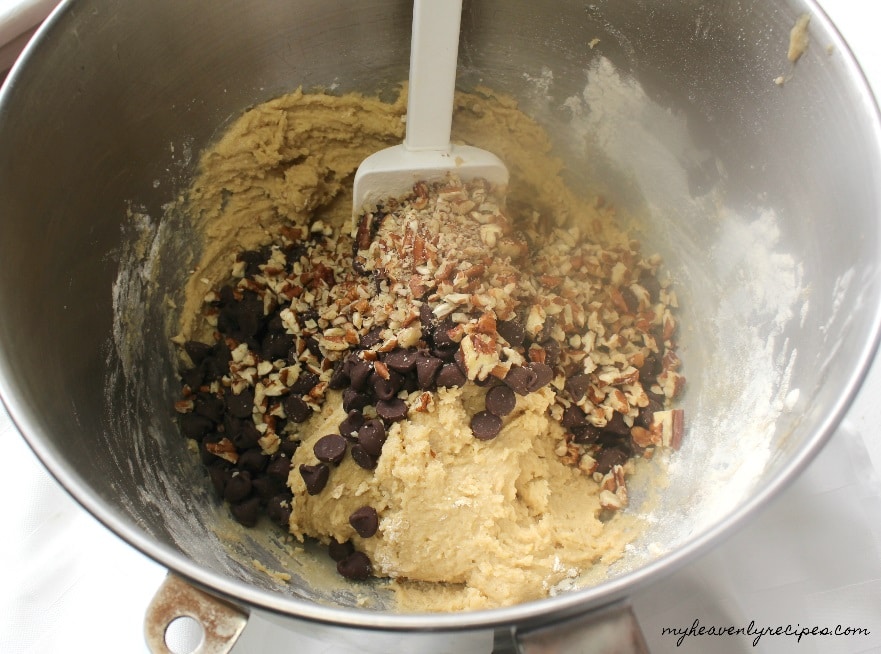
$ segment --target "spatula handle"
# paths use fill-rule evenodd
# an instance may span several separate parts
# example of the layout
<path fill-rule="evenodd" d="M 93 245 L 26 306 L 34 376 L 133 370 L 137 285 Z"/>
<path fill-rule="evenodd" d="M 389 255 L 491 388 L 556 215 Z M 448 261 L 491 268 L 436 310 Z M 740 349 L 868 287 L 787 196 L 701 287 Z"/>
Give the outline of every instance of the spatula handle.
<path fill-rule="evenodd" d="M 414 0 L 409 79 L 409 88 L 406 131 L 404 147 L 409 150 L 449 150 L 462 4 L 462 0 Z"/>

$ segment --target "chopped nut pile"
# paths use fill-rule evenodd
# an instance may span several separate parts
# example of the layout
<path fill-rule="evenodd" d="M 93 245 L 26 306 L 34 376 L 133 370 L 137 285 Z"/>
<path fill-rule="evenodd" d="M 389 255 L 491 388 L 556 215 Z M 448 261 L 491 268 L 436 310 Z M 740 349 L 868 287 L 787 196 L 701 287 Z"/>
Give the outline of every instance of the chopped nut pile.
<path fill-rule="evenodd" d="M 678 448 L 683 434 L 683 411 L 670 407 L 685 385 L 674 346 L 676 294 L 658 279 L 659 257 L 641 255 L 638 243 L 608 248 L 587 241 L 576 226 L 558 227 L 546 216 L 522 207 L 503 211 L 486 182 L 451 179 L 442 184 L 417 184 L 409 197 L 390 201 L 361 217 L 354 235 L 340 233 L 315 220 L 308 228 L 287 226 L 273 246 L 236 255 L 230 284 L 205 295 L 205 316 L 216 330 L 215 343 L 181 343 L 193 365 L 182 372 L 183 398 L 177 404 L 182 434 L 197 441 L 215 487 L 239 522 L 252 527 L 263 512 L 284 527 L 291 515 L 291 493 L 287 485 L 292 459 L 312 414 L 321 408 L 329 389 L 340 391 L 347 416 L 336 432 L 314 442 L 314 463 L 298 466 L 308 494 L 321 494 L 337 465 L 347 456 L 369 471 L 377 466 L 389 426 L 427 408 L 436 389 L 473 383 L 486 389 L 482 409 L 470 418 L 474 438 L 491 442 L 517 406 L 517 398 L 550 386 L 556 398 L 549 415 L 567 430 L 556 452 L 563 461 L 597 480 L 601 505 L 612 511 L 627 506 L 625 463 L 634 456 L 650 457 L 657 447 Z M 351 544 L 332 541 L 330 551 L 342 575 L 357 580 L 371 575 L 370 561 Z M 364 539 L 375 535 L 379 518 L 375 509 L 366 505 L 351 515 L 350 524 Z"/>

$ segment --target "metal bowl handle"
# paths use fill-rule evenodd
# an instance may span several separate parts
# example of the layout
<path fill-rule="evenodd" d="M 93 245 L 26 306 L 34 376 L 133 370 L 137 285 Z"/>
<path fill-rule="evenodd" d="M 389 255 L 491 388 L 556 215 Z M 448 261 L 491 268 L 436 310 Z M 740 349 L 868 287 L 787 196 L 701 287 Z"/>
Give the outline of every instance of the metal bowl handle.
<path fill-rule="evenodd" d="M 169 573 L 151 601 L 146 612 L 144 624 L 144 633 L 148 649 L 154 654 L 174 654 L 167 644 L 166 635 L 171 623 L 180 618 L 193 618 L 202 628 L 202 641 L 192 654 L 229 654 L 244 629 L 249 615 L 238 608 L 218 598 L 196 588 L 176 575 Z"/>
<path fill-rule="evenodd" d="M 541 626 L 530 630 L 516 630 L 514 636 L 519 654 L 648 654 L 649 650 L 630 604 L 626 602 L 620 602 L 574 618 Z"/>

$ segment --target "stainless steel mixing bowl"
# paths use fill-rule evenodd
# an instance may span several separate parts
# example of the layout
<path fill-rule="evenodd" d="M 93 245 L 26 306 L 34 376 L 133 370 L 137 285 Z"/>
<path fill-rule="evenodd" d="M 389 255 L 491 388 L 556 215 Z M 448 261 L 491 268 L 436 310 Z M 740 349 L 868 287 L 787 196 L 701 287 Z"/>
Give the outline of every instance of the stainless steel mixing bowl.
<path fill-rule="evenodd" d="M 226 539 L 227 513 L 208 493 L 201 473 L 174 426 L 175 368 L 164 292 L 177 293 L 198 246 L 183 217 L 165 208 L 192 176 L 198 154 L 245 108 L 300 86 L 385 93 L 406 78 L 410 9 L 405 0 L 263 0 L 246 4 L 229 0 L 63 1 L 8 77 L 0 101 L 0 394 L 17 426 L 48 469 L 83 506 L 125 540 L 182 577 L 254 614 L 288 624 L 322 624 L 339 636 L 364 628 L 395 632 L 525 630 L 607 606 L 698 555 L 744 522 L 797 475 L 831 435 L 861 383 L 878 341 L 881 245 L 881 135 L 875 103 L 848 49 L 818 6 L 811 1 L 576 0 L 466 0 L 458 82 L 464 90 L 482 84 L 511 95 L 551 133 L 573 188 L 606 194 L 637 220 L 647 248 L 661 252 L 681 294 L 681 351 L 689 384 L 684 402 L 690 428 L 645 533 L 606 578 L 547 599 L 497 610 L 435 615 L 402 614 L 389 607 L 382 585 L 353 588 L 332 580 L 323 558 L 308 551 L 294 557 L 270 534 Z M 786 58 L 791 29 L 801 14 L 810 14 L 808 49 L 794 64 Z M 251 560 L 294 570 L 288 585 L 252 567 Z M 371 594 L 374 608 L 357 607 L 360 592 Z M 649 511 L 637 493 L 629 511 Z"/>

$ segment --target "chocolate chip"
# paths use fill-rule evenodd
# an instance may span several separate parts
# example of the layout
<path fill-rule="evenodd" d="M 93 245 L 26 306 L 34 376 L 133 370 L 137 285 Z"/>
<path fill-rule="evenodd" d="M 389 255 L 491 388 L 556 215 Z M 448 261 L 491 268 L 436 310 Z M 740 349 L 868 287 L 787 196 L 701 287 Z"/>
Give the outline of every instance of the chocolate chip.
<path fill-rule="evenodd" d="M 229 372 L 229 363 L 231 360 L 231 353 L 224 343 L 221 342 L 216 345 L 211 356 L 205 359 L 200 366 L 204 370 L 206 382 L 217 380 Z"/>
<path fill-rule="evenodd" d="M 194 366 L 199 366 L 207 357 L 211 356 L 213 349 L 210 345 L 196 341 L 186 341 L 184 345 L 184 350 L 190 358 Z"/>
<path fill-rule="evenodd" d="M 643 382 L 654 381 L 661 372 L 663 368 L 662 359 L 655 353 L 651 353 L 644 358 L 643 366 L 640 369 L 640 377 Z"/>
<path fill-rule="evenodd" d="M 569 429 L 582 424 L 586 423 L 586 413 L 578 406 L 573 404 L 564 409 L 561 420 L 561 424 L 564 428 Z"/>
<path fill-rule="evenodd" d="M 267 316 L 266 327 L 268 333 L 277 334 L 284 334 L 286 331 L 286 327 L 281 316 L 282 307 L 278 307 L 273 313 Z M 289 348 L 293 346 L 293 338 L 291 335 L 291 344 Z"/>
<path fill-rule="evenodd" d="M 385 426 L 381 419 L 373 419 L 364 423 L 358 431 L 358 443 L 365 452 L 374 457 L 379 457 L 387 437 Z"/>
<path fill-rule="evenodd" d="M 553 337 L 550 335 L 553 333 L 556 323 L 556 317 L 552 315 L 548 315 L 542 325 L 542 328 L 533 340 L 538 343 L 540 343 Z"/>
<path fill-rule="evenodd" d="M 200 392 L 195 395 L 194 400 L 194 413 L 201 415 L 211 420 L 215 423 L 219 423 L 223 420 L 223 416 L 225 408 L 224 400 L 210 393 L 204 393 Z"/>
<path fill-rule="evenodd" d="M 230 505 L 230 510 L 234 518 L 241 524 L 246 527 L 253 527 L 257 524 L 260 514 L 260 499 L 255 496 L 236 504 Z"/>
<path fill-rule="evenodd" d="M 443 365 L 443 359 L 423 352 L 417 356 L 415 366 L 419 388 L 423 390 L 431 390 L 435 388 L 435 379 L 440 369 Z"/>
<path fill-rule="evenodd" d="M 476 439 L 483 440 L 490 440 L 496 437 L 500 431 L 502 426 L 502 419 L 488 411 L 481 411 L 473 416 L 470 422 L 471 429 Z"/>
<path fill-rule="evenodd" d="M 300 440 L 295 440 L 291 438 L 286 438 L 288 439 L 283 440 L 280 446 L 280 451 L 284 454 L 290 459 L 292 459 L 300 444 Z"/>
<path fill-rule="evenodd" d="M 179 421 L 180 430 L 184 437 L 196 440 L 200 440 L 214 428 L 214 422 L 210 419 L 202 415 L 192 412 L 181 415 Z"/>
<path fill-rule="evenodd" d="M 561 352 L 561 347 L 558 341 L 554 339 L 545 339 L 539 346 L 545 351 L 545 358 L 544 363 L 552 367 L 555 366 L 559 359 Z"/>
<path fill-rule="evenodd" d="M 497 321 L 497 331 L 508 343 L 511 347 L 516 348 L 521 346 L 524 342 L 526 333 L 522 324 L 517 319 L 508 321 Z"/>
<path fill-rule="evenodd" d="M 661 410 L 661 405 L 656 402 L 650 402 L 648 406 L 639 408 L 637 417 L 633 420 L 635 425 L 649 430 L 653 422 L 654 412 Z"/>
<path fill-rule="evenodd" d="M 623 415 L 619 412 L 615 411 L 603 430 L 621 436 L 630 435 L 630 427 L 625 423 Z"/>
<path fill-rule="evenodd" d="M 411 372 L 415 367 L 418 356 L 417 351 L 413 349 L 396 349 L 388 354 L 384 361 L 387 367 L 399 373 L 405 374 Z"/>
<path fill-rule="evenodd" d="M 263 310 L 263 300 L 256 293 L 244 290 L 242 300 L 231 305 L 228 310 L 234 326 L 231 330 L 231 335 L 239 341 L 250 340 L 259 330 L 264 317 Z"/>
<path fill-rule="evenodd" d="M 290 459 L 282 454 L 275 454 L 267 466 L 266 473 L 269 478 L 280 481 L 287 483 L 292 463 Z"/>
<path fill-rule="evenodd" d="M 236 466 L 241 470 L 246 471 L 253 475 L 255 475 L 263 471 L 269 462 L 270 457 L 262 453 L 260 447 L 253 447 L 240 453 Z"/>
<path fill-rule="evenodd" d="M 631 289 L 624 285 L 620 290 L 621 295 L 625 303 L 629 313 L 634 314 L 639 310 L 639 300 Z"/>
<path fill-rule="evenodd" d="M 371 403 L 370 397 L 367 394 L 359 392 L 353 388 L 347 388 L 343 393 L 343 409 L 348 413 L 355 410 L 359 411 L 363 409 Z"/>
<path fill-rule="evenodd" d="M 389 375 L 388 379 L 383 378 L 379 373 L 374 371 L 370 377 L 369 383 L 375 397 L 380 400 L 390 400 L 395 397 L 403 385 L 403 377 L 398 373 L 392 370 L 388 370 Z"/>
<path fill-rule="evenodd" d="M 376 412 L 380 417 L 389 422 L 399 421 L 407 417 L 408 413 L 408 408 L 406 402 L 399 398 L 395 398 L 387 400 L 381 400 L 376 403 Z"/>
<path fill-rule="evenodd" d="M 430 334 L 436 325 L 437 324 L 437 320 L 430 305 L 425 301 L 420 307 L 420 323 L 424 334 Z"/>
<path fill-rule="evenodd" d="M 319 378 L 316 374 L 306 371 L 300 374 L 295 382 L 291 386 L 289 390 L 292 394 L 304 395 L 308 394 L 319 382 Z"/>
<path fill-rule="evenodd" d="M 403 385 L 402 390 L 404 391 L 409 395 L 419 390 L 420 390 L 417 377 L 415 373 L 411 372 L 411 373 L 403 376 Z"/>
<path fill-rule="evenodd" d="M 241 437 L 245 424 L 249 422 L 253 425 L 253 420 L 249 418 L 247 419 L 239 419 L 227 413 L 223 418 L 223 430 L 228 438 L 234 442 Z M 242 447 L 243 450 L 253 446 L 253 443 Z M 258 438 L 263 435 L 258 433 Z"/>
<path fill-rule="evenodd" d="M 650 385 L 644 385 L 644 389 L 651 402 L 654 402 L 660 405 L 663 405 L 666 399 L 666 398 L 663 392 L 659 393 L 654 392 Z"/>
<path fill-rule="evenodd" d="M 365 451 L 360 444 L 354 444 L 351 449 L 351 455 L 353 460 L 361 467 L 368 470 L 372 470 L 376 468 L 377 464 L 377 459 Z"/>
<path fill-rule="evenodd" d="M 341 561 L 350 555 L 355 551 L 353 543 L 349 540 L 341 543 L 332 538 L 331 539 L 328 545 L 328 554 L 333 560 L 338 562 Z"/>
<path fill-rule="evenodd" d="M 311 407 L 307 404 L 303 398 L 297 395 L 287 395 L 282 402 L 282 406 L 288 419 L 296 423 L 302 423 L 306 421 L 311 417 L 312 411 Z"/>
<path fill-rule="evenodd" d="M 503 380 L 505 384 L 512 388 L 519 395 L 524 396 L 530 393 L 529 387 L 535 382 L 536 375 L 531 369 L 521 366 L 514 365 L 509 370 Z"/>
<path fill-rule="evenodd" d="M 250 388 L 245 388 L 239 394 L 227 393 L 225 397 L 226 410 L 233 416 L 242 419 L 251 417 L 254 407 L 254 390 Z"/>
<path fill-rule="evenodd" d="M 571 427 L 571 432 L 573 433 L 575 443 L 585 445 L 597 442 L 602 434 L 601 430 L 588 422 Z"/>
<path fill-rule="evenodd" d="M 276 524 L 283 527 L 288 527 L 289 525 L 292 512 L 290 504 L 292 497 L 290 493 L 282 493 L 272 497 L 267 503 L 266 510 L 267 516 Z"/>
<path fill-rule="evenodd" d="M 298 262 L 302 257 L 306 256 L 308 251 L 304 243 L 293 243 L 295 244 L 288 245 L 283 248 L 284 255 L 289 268 L 291 264 Z"/>
<path fill-rule="evenodd" d="M 373 327 L 368 333 L 361 337 L 359 344 L 359 349 L 369 349 L 382 341 L 381 333 L 383 328 L 379 327 Z"/>
<path fill-rule="evenodd" d="M 246 471 L 235 471 L 229 478 L 225 486 L 223 497 L 227 502 L 234 503 L 241 502 L 251 494 L 252 486 L 250 473 Z"/>
<path fill-rule="evenodd" d="M 449 331 L 456 326 L 451 320 L 445 319 L 436 326 L 432 334 L 435 347 L 441 349 L 447 349 L 455 347 L 457 350 L 459 346 L 449 335 Z"/>
<path fill-rule="evenodd" d="M 299 467 L 299 471 L 304 481 L 308 494 L 315 495 L 321 492 L 326 485 L 329 478 L 330 471 L 327 465 L 320 463 L 315 465 L 301 464 Z"/>
<path fill-rule="evenodd" d="M 347 387 L 350 383 L 345 361 L 340 361 L 335 367 L 328 384 L 328 388 L 335 390 L 341 390 Z"/>
<path fill-rule="evenodd" d="M 597 463 L 596 472 L 602 474 L 606 474 L 616 465 L 623 465 L 627 461 L 629 457 L 627 453 L 617 447 L 611 447 L 602 450 L 595 458 Z"/>
<path fill-rule="evenodd" d="M 265 360 L 272 361 L 279 359 L 287 359 L 288 354 L 293 346 L 293 336 L 289 334 L 283 333 L 269 332 L 264 338 L 262 343 L 261 352 L 262 356 Z"/>
<path fill-rule="evenodd" d="M 355 551 L 344 559 L 338 562 L 337 567 L 339 574 L 348 579 L 355 580 L 366 580 L 371 576 L 373 569 L 369 558 L 365 553 Z"/>
<path fill-rule="evenodd" d="M 256 446 L 262 436 L 252 419 L 240 420 L 231 417 L 226 421 L 228 434 L 236 448 L 240 451 L 246 450 Z"/>
<path fill-rule="evenodd" d="M 235 293 L 233 289 L 230 285 L 226 285 L 221 287 L 219 291 L 219 295 L 218 306 L 225 306 L 231 304 L 235 302 Z"/>
<path fill-rule="evenodd" d="M 321 350 L 321 346 L 316 337 L 310 336 L 305 339 L 305 344 L 310 353 L 320 360 L 323 359 L 323 354 Z"/>
<path fill-rule="evenodd" d="M 315 456 L 321 461 L 327 463 L 338 464 L 344 457 L 347 447 L 347 440 L 338 434 L 331 434 L 322 437 L 315 442 L 313 449 Z"/>
<path fill-rule="evenodd" d="M 465 361 L 464 357 L 464 353 L 460 347 L 455 353 L 453 359 L 455 363 L 459 368 L 462 373 L 467 377 L 468 371 Z"/>
<path fill-rule="evenodd" d="M 222 306 L 217 316 L 217 324 L 218 330 L 223 334 L 238 337 L 240 336 L 235 312 L 230 306 Z"/>
<path fill-rule="evenodd" d="M 516 397 L 514 392 L 510 387 L 503 385 L 496 385 L 487 392 L 485 400 L 486 411 L 499 417 L 504 417 L 514 410 L 516 403 Z"/>
<path fill-rule="evenodd" d="M 359 359 L 351 365 L 348 371 L 351 388 L 357 391 L 363 391 L 367 386 L 368 381 L 373 370 L 372 366 L 369 362 Z"/>
<path fill-rule="evenodd" d="M 590 375 L 583 373 L 579 373 L 568 378 L 565 382 L 565 388 L 572 398 L 576 402 L 582 399 L 585 395 L 590 386 L 591 382 Z"/>
<path fill-rule="evenodd" d="M 360 410 L 355 410 L 348 412 L 347 417 L 339 424 L 339 433 L 345 438 L 353 440 L 357 438 L 357 433 L 366 420 Z"/>
<path fill-rule="evenodd" d="M 445 363 L 440 369 L 436 377 L 436 383 L 437 387 L 462 387 L 467 381 L 467 377 L 459 368 L 455 363 Z"/>
<path fill-rule="evenodd" d="M 181 382 L 192 389 L 198 389 L 205 383 L 206 377 L 205 369 L 202 365 L 198 367 L 181 371 Z"/>
<path fill-rule="evenodd" d="M 266 263 L 268 257 L 259 251 L 255 250 L 248 250 L 242 252 L 238 255 L 237 259 L 246 263 L 245 274 L 249 276 L 259 275 L 261 272 L 259 266 Z"/>
<path fill-rule="evenodd" d="M 534 379 L 529 383 L 527 387 L 530 392 L 535 392 L 547 385 L 554 379 L 554 373 L 552 368 L 547 364 L 539 362 L 530 362 L 523 366 L 527 368 L 534 374 Z"/>
<path fill-rule="evenodd" d="M 458 344 L 454 343 L 452 345 L 445 347 L 433 347 L 430 353 L 445 362 L 453 362 L 455 355 L 460 349 Z"/>
<path fill-rule="evenodd" d="M 229 464 L 223 460 L 219 463 L 208 467 L 208 472 L 209 478 L 216 493 L 219 497 L 223 497 L 226 485 L 233 472 L 228 466 Z"/>
<path fill-rule="evenodd" d="M 285 491 L 287 487 L 285 480 L 278 480 L 265 475 L 261 475 L 253 478 L 252 483 L 253 488 L 256 492 L 262 501 L 267 502 L 274 496 Z"/>
<path fill-rule="evenodd" d="M 633 445 L 633 441 L 630 435 L 625 436 L 611 432 L 603 431 L 598 439 L 597 444 L 600 449 L 611 448 L 617 448 L 621 450 L 626 454 L 628 458 L 634 453 Z"/>
<path fill-rule="evenodd" d="M 363 506 L 352 513 L 349 518 L 349 523 L 361 537 L 366 538 L 372 537 L 377 532 L 378 526 L 378 516 L 376 511 L 373 507 L 367 506 Z"/>

